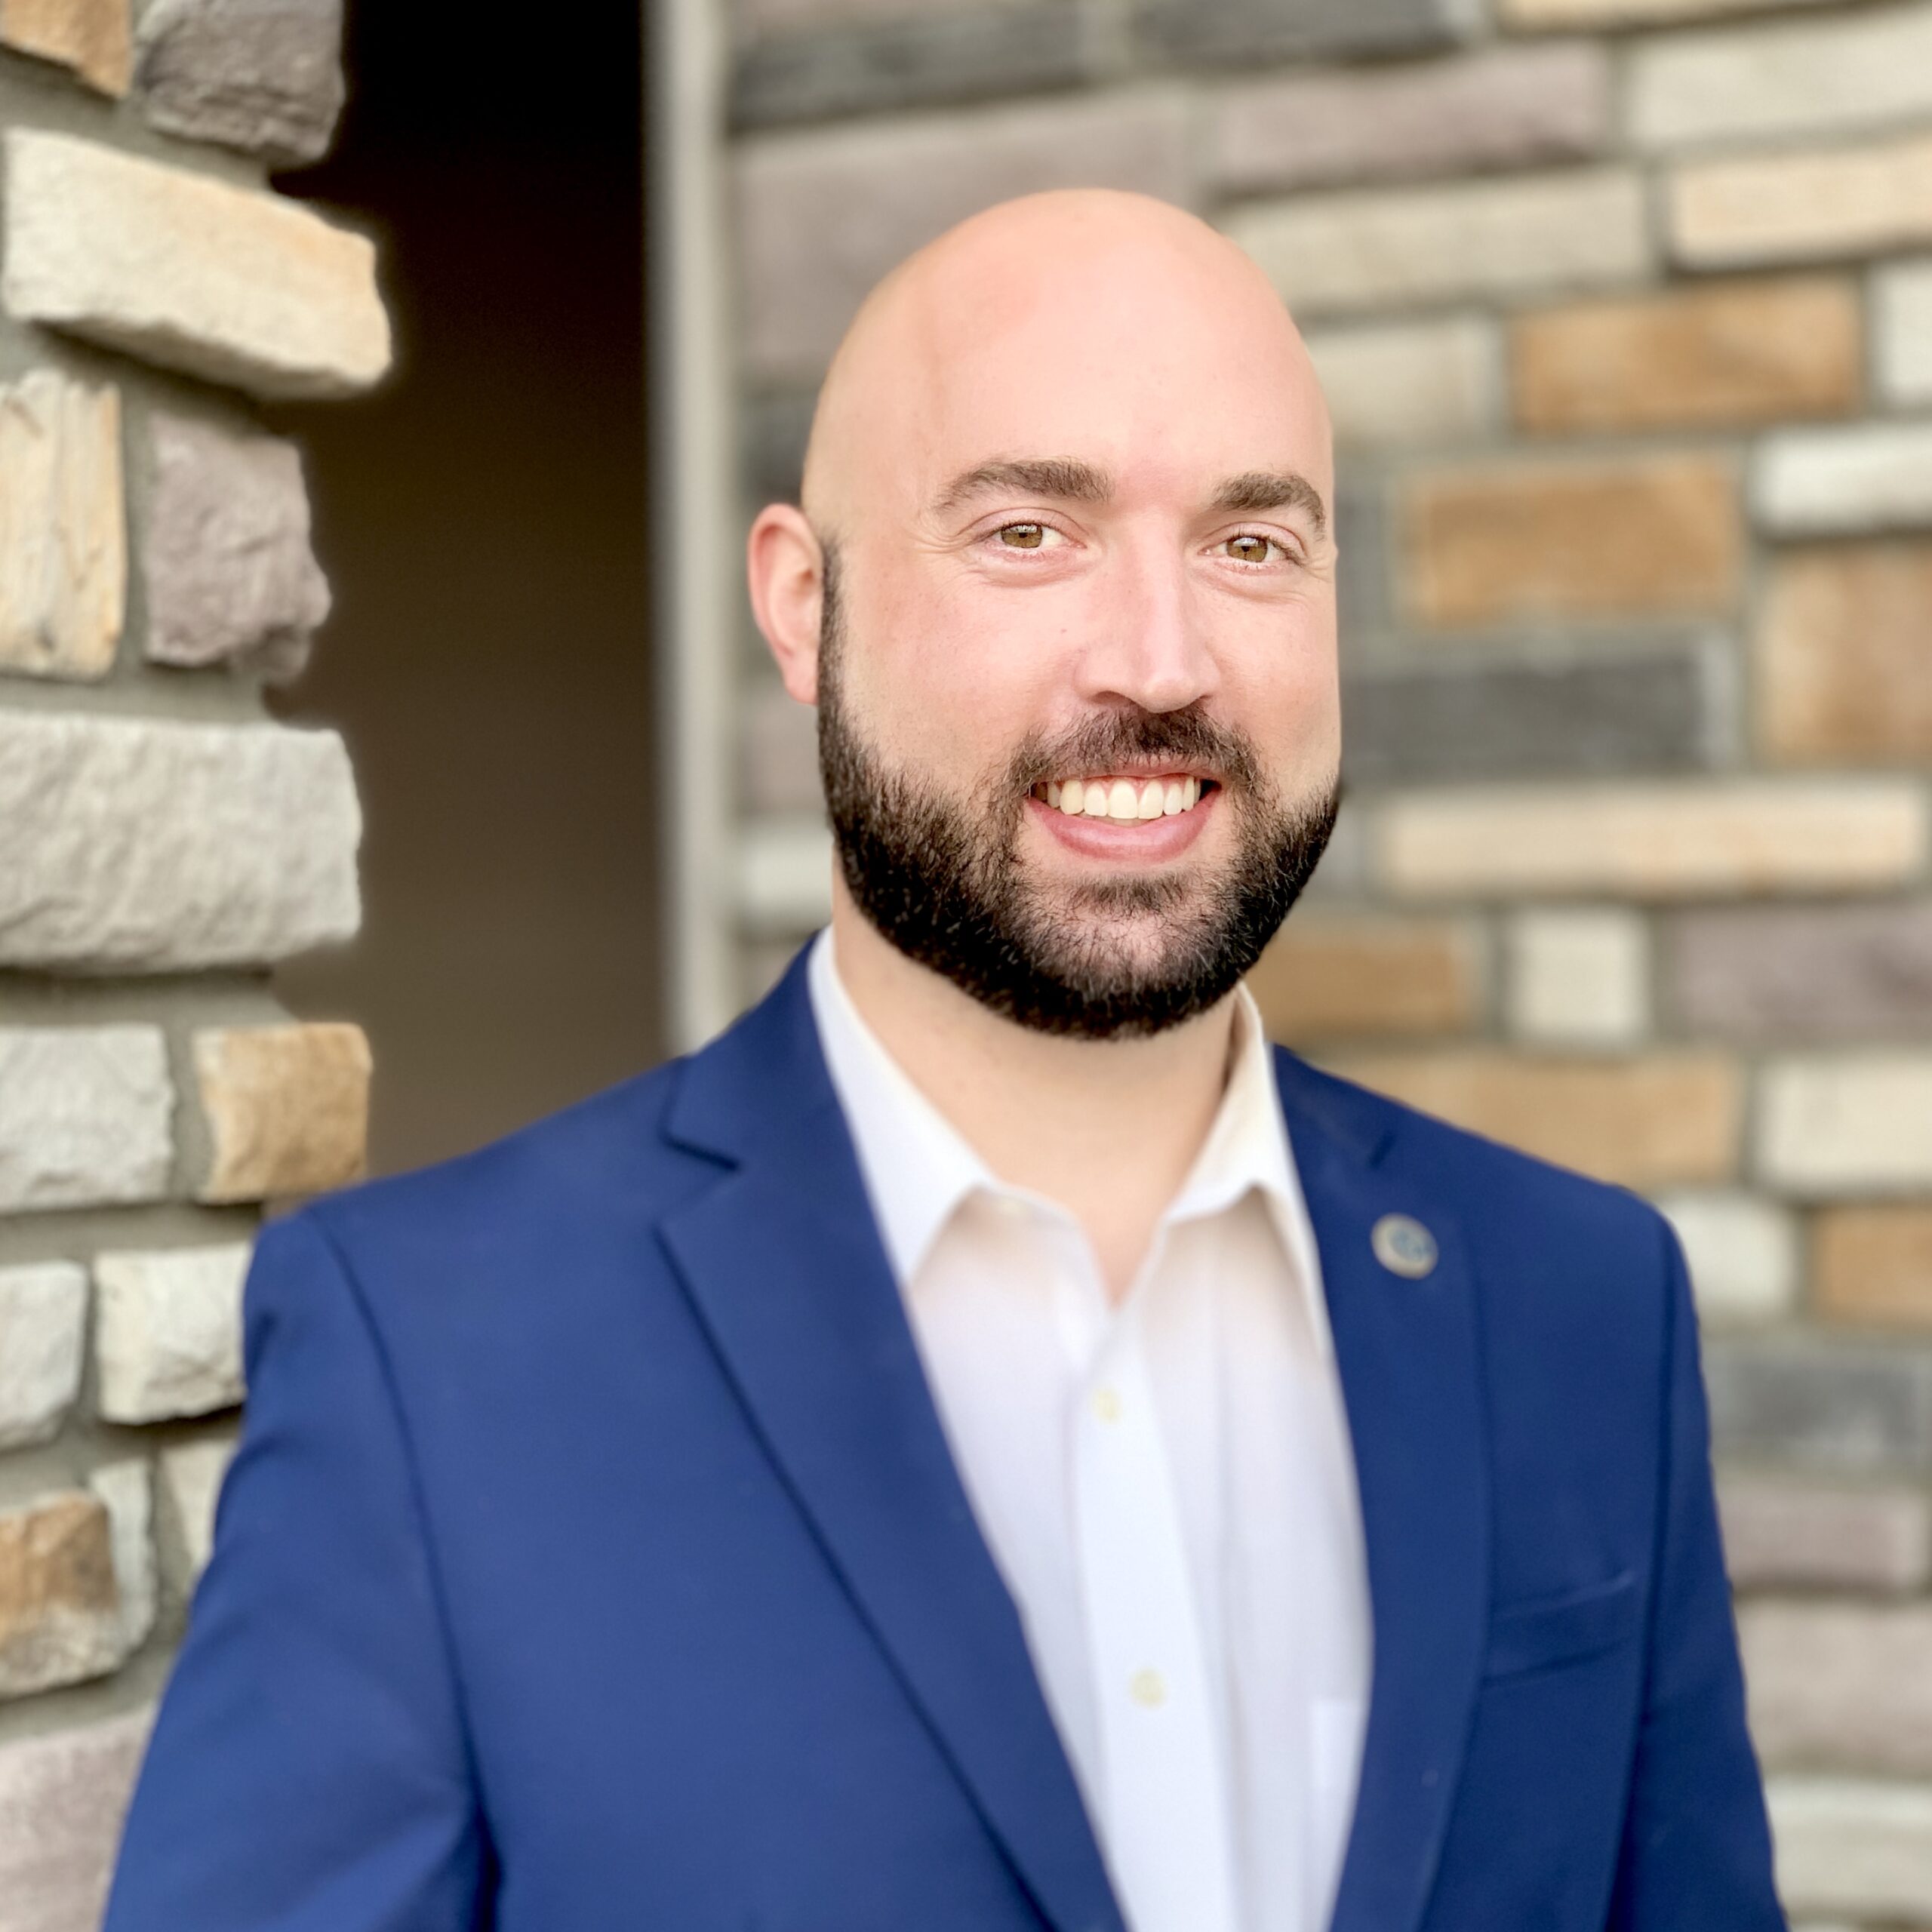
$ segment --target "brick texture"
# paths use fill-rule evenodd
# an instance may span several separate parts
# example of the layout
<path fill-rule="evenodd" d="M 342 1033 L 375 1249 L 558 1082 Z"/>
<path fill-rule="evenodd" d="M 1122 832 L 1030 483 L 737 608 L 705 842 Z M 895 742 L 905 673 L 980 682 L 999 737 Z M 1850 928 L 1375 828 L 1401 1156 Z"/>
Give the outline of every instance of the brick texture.
<path fill-rule="evenodd" d="M 1298 315 L 1494 297 L 1518 297 L 1620 285 L 1642 276 L 1652 258 L 1641 177 L 1626 169 L 1605 168 L 1414 187 L 1306 195 L 1239 208 L 1223 219 L 1225 229 L 1258 261 Z"/>
<path fill-rule="evenodd" d="M 1382 54 L 1428 50 L 1454 40 L 1462 29 L 1465 11 L 1452 0 L 1134 0 L 1134 18 L 1141 42 L 1159 63 L 1204 66 L 1248 66 L 1260 60 L 1283 60 L 1335 55 Z"/>
<path fill-rule="evenodd" d="M 42 370 L 15 385 L 0 386 L 0 500 L 7 509 L 0 524 L 0 672 L 66 679 L 98 680 L 112 669 L 125 618 L 127 577 L 125 496 L 118 394 L 112 389 L 92 389 Z"/>
<path fill-rule="evenodd" d="M 1602 1045 L 1632 1043 L 1641 1038 L 1649 1020 L 1648 936 L 1641 917 L 1617 908 L 1567 908 L 1534 910 L 1517 915 L 1509 931 L 1507 1013 L 1511 1031 L 1521 1038 L 1555 1045 Z"/>
<path fill-rule="evenodd" d="M 1867 1341 L 1828 1343 L 1798 1334 L 1713 1337 L 1703 1353 L 1714 1442 L 1720 1458 L 1767 1460 L 1822 1474 L 1875 1473 L 1932 1469 L 1932 1353 Z"/>
<path fill-rule="evenodd" d="M 1932 263 L 1918 261 L 1883 271 L 1874 278 L 1878 389 L 1889 401 L 1909 405 L 1932 401 Z"/>
<path fill-rule="evenodd" d="M 1730 1190 L 1678 1191 L 1661 1196 L 1657 1204 L 1670 1220 L 1685 1255 L 1700 1321 L 1708 1326 L 1754 1324 L 1774 1320 L 1791 1312 L 1797 1300 L 1800 1261 L 1792 1216 L 1780 1205 L 1761 1196 Z"/>
<path fill-rule="evenodd" d="M 32 1734 L 0 1745 L 0 1890 L 17 1932 L 88 1932 L 100 1922 L 121 1824 L 152 1722 L 152 1712 L 145 1709 L 48 1734 Z"/>
<path fill-rule="evenodd" d="M 1743 551 L 1736 473 L 1725 458 L 1688 454 L 1500 464 L 1426 472 L 1412 479 L 1404 497 L 1403 541 L 1408 605 L 1419 621 L 1455 627 L 1515 620 L 1726 611 L 1738 595 Z"/>
<path fill-rule="evenodd" d="M 1480 995 L 1479 961 L 1469 932 L 1454 921 L 1321 918 L 1304 915 L 1290 921 L 1255 969 L 1249 981 L 1272 1038 L 1286 1043 L 1361 1035 L 1448 1033 L 1466 1029 L 1475 1020 Z"/>
<path fill-rule="evenodd" d="M 1854 535 L 1894 529 L 1932 528 L 1932 425 L 1882 423 L 1839 429 L 1783 432 L 1766 439 L 1754 466 L 1752 491 L 1754 515 L 1768 531 L 1780 536 Z"/>
<path fill-rule="evenodd" d="M 1666 1003 L 1675 1023 L 1696 1032 L 1754 1042 L 1794 1039 L 1889 1038 L 1932 1031 L 1932 906 L 1918 900 L 1823 906 L 1709 908 L 1684 912 L 1665 925 L 1661 950 Z"/>
<path fill-rule="evenodd" d="M 58 1261 L 0 1269 L 0 1450 L 45 1441 L 56 1434 L 79 1392 L 88 1277 L 76 1264 Z"/>
<path fill-rule="evenodd" d="M 1623 1061 L 1528 1058 L 1496 1051 L 1472 1050 L 1434 1054 L 1353 1056 L 1333 1063 L 1349 1077 L 1432 1114 L 1566 1166 L 1630 1186 L 1650 1187 L 1723 1181 L 1736 1170 L 1741 1131 L 1743 1089 L 1739 1068 L 1726 1057 L 1706 1054 L 1660 1054 Z"/>
<path fill-rule="evenodd" d="M 1804 6 L 1810 0 L 1497 0 L 1497 15 L 1505 26 L 1527 30 L 1567 30 L 1665 26 L 1718 17 L 1762 12 L 1780 6 Z"/>
<path fill-rule="evenodd" d="M 1085 17 L 1077 0 L 1027 0 L 1027 4 L 906 9 L 896 17 L 835 20 L 810 29 L 760 35 L 740 47 L 734 65 L 730 91 L 731 118 L 741 128 L 959 103 L 1070 85 L 1086 76 L 1093 63 Z"/>
<path fill-rule="evenodd" d="M 165 1037 L 157 1026 L 131 1024 L 99 1027 L 0 1027 L 0 1214 L 158 1199 L 167 1192 L 172 1165 L 174 1093 L 168 1073 Z"/>
<path fill-rule="evenodd" d="M 19 1697 L 98 1676 L 114 1669 L 122 1658 L 120 1601 L 114 1571 L 109 1512 L 98 1497 L 77 1491 L 55 1494 L 0 1512 L 0 1697 Z"/>
<path fill-rule="evenodd" d="M 63 135 L 15 128 L 5 135 L 5 251 L 0 295 L 8 313 L 198 377 L 277 398 L 347 396 L 368 389 L 387 371 L 392 353 L 388 319 L 376 287 L 374 245 L 294 202 Z"/>
<path fill-rule="evenodd" d="M 1837 1589 L 1860 1593 L 1921 1591 L 1932 1580 L 1932 1504 L 1923 1491 L 1901 1486 L 1836 1484 L 1775 1475 L 1732 1471 L 1720 1475 L 1718 1490 L 1727 1570 L 1737 1589 Z"/>
<path fill-rule="evenodd" d="M 1818 1214 L 1814 1231 L 1813 1272 L 1814 1302 L 1820 1312 L 1830 1320 L 1922 1329 L 1932 1327 L 1932 1207 L 1915 1204 L 1836 1208 Z"/>
<path fill-rule="evenodd" d="M 1457 60 L 1420 66 L 1284 76 L 1235 85 L 1214 100 L 1214 171 L 1224 186 L 1238 192 L 1313 186 L 1589 158 L 1604 148 L 1609 134 L 1609 68 L 1601 51 L 1584 45 L 1493 48 Z"/>
<path fill-rule="evenodd" d="M 1900 781 L 1820 780 L 1636 786 L 1596 789 L 1523 788 L 1414 793 L 1384 808 L 1378 829 L 1378 867 L 1383 882 L 1400 897 L 1423 898 L 1607 896 L 1660 900 L 1771 893 L 1846 893 L 1903 882 L 1922 872 L 1927 850 L 1924 800 L 1916 788 Z"/>
<path fill-rule="evenodd" d="M 242 1294 L 250 1251 L 245 1243 L 148 1252 L 113 1251 L 97 1256 L 94 1270 L 97 1292 L 94 1327 L 100 1413 L 107 1421 L 133 1424 L 205 1414 L 236 1404 L 243 1394 L 241 1325 Z"/>
<path fill-rule="evenodd" d="M 1863 320 L 1856 288 L 1843 279 L 1807 277 L 1749 281 L 1571 306 L 1516 318 L 1511 328 L 1511 377 L 1516 421 L 1531 432 L 1564 434 L 1752 425 L 1788 418 L 1845 414 L 1862 396 Z"/>
<path fill-rule="evenodd" d="M 1932 1608 L 1896 1604 L 1835 1604 L 1769 1601 L 1743 1606 L 1738 1618 L 1754 1740 L 1766 1764 L 1814 1768 L 1822 1764 L 1903 1776 L 1932 1772 Z"/>
<path fill-rule="evenodd" d="M 106 94 L 118 97 L 128 90 L 131 62 L 131 0 L 0 0 L 0 45 L 69 69 L 90 86 Z"/>
<path fill-rule="evenodd" d="M 869 125 L 767 137 L 741 144 L 734 157 L 732 190 L 742 355 L 748 375 L 768 383 L 811 380 L 817 376 L 867 289 L 906 254 L 977 210 L 1016 194 L 1055 187 L 1110 186 L 1186 203 L 1192 193 L 1186 112 L 1177 97 L 1139 96 L 987 109 L 891 130 Z"/>
<path fill-rule="evenodd" d="M 1337 441 L 1346 448 L 1414 445 L 1472 439 L 1490 429 L 1500 413 L 1500 346 L 1494 327 L 1474 317 L 1310 332 L 1306 340 L 1327 398 Z"/>
<path fill-rule="evenodd" d="M 1668 225 L 1673 255 L 1682 264 L 1700 268 L 1740 267 L 1852 257 L 1932 242 L 1932 137 L 1915 135 L 1852 148 L 1764 153 L 1687 164 L 1676 172 L 1669 186 Z"/>
<path fill-rule="evenodd" d="M 1756 1155 L 1760 1171 L 1772 1183 L 1792 1193 L 1826 1197 L 1866 1195 L 1932 1187 L 1932 1053 L 1866 1050 L 1832 1055 L 1793 1056 L 1774 1063 L 1762 1074 Z"/>
<path fill-rule="evenodd" d="M 1920 760 L 1932 754 L 1932 543 L 1921 541 L 1823 545 L 1785 552 L 1774 561 L 1755 645 L 1759 738 L 1764 755 L 1778 762 L 1804 764 Z"/>
<path fill-rule="evenodd" d="M 194 1035 L 193 1057 L 201 1104 L 210 1128 L 213 1151 L 210 1170 L 198 1193 L 211 1203 L 243 1201 L 314 1192 L 340 1186 L 361 1177 L 365 1155 L 372 1060 L 365 1035 L 353 1024 L 307 1025 L 205 1030 Z"/>
<path fill-rule="evenodd" d="M 1932 1918 L 1932 1789 L 1916 1784 L 1829 1777 L 1792 1777 L 1771 1780 L 1767 1795 L 1777 1855 L 1777 1881 L 1781 1901 L 1791 1912 L 1855 1916 L 1890 1922 L 1918 1923 Z"/>

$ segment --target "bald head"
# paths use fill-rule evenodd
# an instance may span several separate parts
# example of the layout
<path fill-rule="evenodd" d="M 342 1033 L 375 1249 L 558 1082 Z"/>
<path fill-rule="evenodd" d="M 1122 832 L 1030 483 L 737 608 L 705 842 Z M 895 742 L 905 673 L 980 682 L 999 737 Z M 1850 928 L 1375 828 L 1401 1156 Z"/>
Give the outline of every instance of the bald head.
<path fill-rule="evenodd" d="M 1200 411 L 1204 395 L 1239 395 L 1242 410 L 1272 414 L 1314 488 L 1328 495 L 1328 421 L 1311 364 L 1280 299 L 1259 269 L 1235 245 L 1191 214 L 1152 198 L 1100 189 L 1044 192 L 997 205 L 963 222 L 908 259 L 875 288 L 846 333 L 822 388 L 805 460 L 803 507 L 821 533 L 842 536 L 878 515 L 901 521 L 978 462 L 1078 454 L 1094 466 L 1104 444 L 1125 459 L 1150 423 Z"/>

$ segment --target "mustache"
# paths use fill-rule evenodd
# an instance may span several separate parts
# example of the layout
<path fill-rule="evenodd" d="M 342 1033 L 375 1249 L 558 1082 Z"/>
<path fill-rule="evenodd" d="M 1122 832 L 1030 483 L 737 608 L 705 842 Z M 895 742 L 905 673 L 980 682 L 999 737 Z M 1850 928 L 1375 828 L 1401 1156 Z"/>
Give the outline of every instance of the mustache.
<path fill-rule="evenodd" d="M 1052 738 L 1035 736 L 1023 741 L 1008 766 L 1008 782 L 1019 793 L 1067 771 L 1100 771 L 1163 761 L 1209 768 L 1228 785 L 1255 792 L 1261 787 L 1262 767 L 1251 742 L 1244 734 L 1212 718 L 1197 704 L 1170 712 L 1154 712 L 1140 707 L 1097 714 Z"/>

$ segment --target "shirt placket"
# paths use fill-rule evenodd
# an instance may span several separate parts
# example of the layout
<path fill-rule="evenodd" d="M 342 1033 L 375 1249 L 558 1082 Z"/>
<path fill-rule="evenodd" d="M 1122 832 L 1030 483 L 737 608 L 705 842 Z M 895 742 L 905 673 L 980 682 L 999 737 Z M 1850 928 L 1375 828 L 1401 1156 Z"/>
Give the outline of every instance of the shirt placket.
<path fill-rule="evenodd" d="M 1178 1506 L 1149 1365 L 1137 1291 L 1106 1327 L 1083 1378 L 1072 1445 L 1074 1519 L 1094 1687 L 1106 1846 L 1111 1869 L 1133 1932 L 1238 1932 L 1225 1776 L 1213 1689 Z"/>

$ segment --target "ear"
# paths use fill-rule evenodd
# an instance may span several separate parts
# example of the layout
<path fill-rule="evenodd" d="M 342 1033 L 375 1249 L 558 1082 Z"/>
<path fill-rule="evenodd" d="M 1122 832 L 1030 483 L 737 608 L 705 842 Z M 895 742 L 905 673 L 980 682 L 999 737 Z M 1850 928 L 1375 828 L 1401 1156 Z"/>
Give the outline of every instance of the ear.
<path fill-rule="evenodd" d="M 749 533 L 746 556 L 748 586 L 755 619 L 775 658 L 787 692 L 803 704 L 817 703 L 820 631 L 824 561 L 820 542 L 803 513 L 793 506 L 774 503 L 761 510 Z"/>

